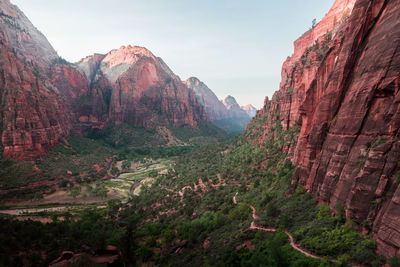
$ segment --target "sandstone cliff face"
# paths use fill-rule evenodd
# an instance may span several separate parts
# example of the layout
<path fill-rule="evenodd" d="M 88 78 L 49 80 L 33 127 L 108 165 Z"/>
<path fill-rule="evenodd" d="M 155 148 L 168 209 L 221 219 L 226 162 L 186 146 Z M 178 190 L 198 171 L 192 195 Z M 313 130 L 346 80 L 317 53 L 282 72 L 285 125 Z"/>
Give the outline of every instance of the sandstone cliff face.
<path fill-rule="evenodd" d="M 159 124 L 164 125 L 173 125 L 179 127 L 186 124 L 192 126 L 196 126 L 206 118 L 203 107 L 197 101 L 196 96 L 193 90 L 189 89 L 182 83 L 180 79 L 169 70 L 164 63 L 159 61 L 151 52 L 144 48 L 127 46 L 110 52 L 103 60 L 100 67 L 102 72 L 108 79 L 114 89 L 111 96 L 110 111 L 109 115 L 111 120 L 118 124 L 124 122 L 137 126 L 154 127 Z"/>
<path fill-rule="evenodd" d="M 273 117 L 278 117 L 285 130 L 297 124 L 301 127 L 296 147 L 291 147 L 291 158 L 296 167 L 295 181 L 317 196 L 321 202 L 329 205 L 333 208 L 337 202 L 341 202 L 345 208 L 347 217 L 353 219 L 368 230 L 378 243 L 378 253 L 386 255 L 400 254 L 400 169 L 399 165 L 400 153 L 399 131 L 400 125 L 400 99 L 399 88 L 400 66 L 400 1 L 370 0 L 347 1 L 337 0 L 329 13 L 314 30 L 308 32 L 296 42 L 294 55 L 283 64 L 281 89 L 273 95 L 272 101 L 266 100 L 264 108 L 258 112 L 256 116 L 268 116 L 264 131 L 269 132 Z M 344 18 L 338 23 L 333 21 L 332 14 L 338 19 L 342 13 Z"/>
<path fill-rule="evenodd" d="M 53 60 L 58 58 L 56 53 L 43 35 L 39 33 L 19 9 L 7 0 L 0 0 L 0 106 L 1 144 L 4 150 L 3 155 L 8 158 L 18 158 L 25 159 L 44 154 L 47 147 L 68 136 L 71 128 L 69 113 L 65 108 L 65 104 L 57 88 L 52 85 L 45 73 Z"/>
<path fill-rule="evenodd" d="M 4 39 L 10 47 L 17 51 L 25 57 L 27 61 L 33 61 L 42 67 L 58 57 L 56 52 L 42 33 L 36 29 L 25 15 L 16 6 L 11 4 L 9 0 L 0 0 L 0 18 L 1 30 L 2 30 Z"/>

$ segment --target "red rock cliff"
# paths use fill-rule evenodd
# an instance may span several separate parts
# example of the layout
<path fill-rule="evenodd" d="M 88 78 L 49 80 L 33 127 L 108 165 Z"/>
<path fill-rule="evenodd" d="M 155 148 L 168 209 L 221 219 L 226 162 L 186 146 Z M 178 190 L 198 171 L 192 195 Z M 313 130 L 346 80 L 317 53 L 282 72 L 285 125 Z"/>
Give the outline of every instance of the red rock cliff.
<path fill-rule="evenodd" d="M 45 73 L 53 60 L 58 58 L 56 53 L 43 35 L 39 33 L 19 9 L 7 0 L 0 0 L 0 7 L 0 116 L 1 144 L 4 150 L 3 155 L 8 158 L 18 158 L 25 159 L 35 157 L 45 153 L 46 148 L 69 135 L 71 124 L 69 114 L 65 107 L 65 103 L 56 87 L 52 85 Z"/>
<path fill-rule="evenodd" d="M 277 116 L 285 130 L 297 123 L 300 127 L 300 132 L 296 146 L 291 148 L 291 158 L 296 167 L 295 179 L 310 192 L 318 196 L 320 202 L 334 207 L 337 202 L 343 203 L 347 216 L 365 227 L 378 244 L 378 252 L 385 255 L 400 254 L 400 170 L 399 166 L 400 154 L 399 130 L 400 126 L 400 97 L 399 88 L 400 66 L 400 0 L 376 0 L 338 1 L 328 14 L 318 25 L 295 42 L 295 52 L 283 65 L 281 86 L 270 102 L 267 98 L 264 108 L 257 113 L 258 117 L 268 114 L 270 119 Z M 264 125 L 267 133 L 272 123 L 271 119 Z"/>

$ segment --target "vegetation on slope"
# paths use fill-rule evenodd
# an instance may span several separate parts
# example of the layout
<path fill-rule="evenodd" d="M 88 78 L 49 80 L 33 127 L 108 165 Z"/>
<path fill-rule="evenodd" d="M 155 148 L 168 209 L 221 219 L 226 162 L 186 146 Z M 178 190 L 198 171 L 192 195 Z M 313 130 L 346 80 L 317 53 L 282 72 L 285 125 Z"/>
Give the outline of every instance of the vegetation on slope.
<path fill-rule="evenodd" d="M 329 207 L 317 206 L 317 200 L 300 186 L 291 184 L 294 168 L 287 158 L 290 149 L 284 149 L 294 142 L 298 130 L 296 126 L 284 132 L 275 121 L 275 130 L 256 145 L 246 137 L 260 135 L 264 117 L 257 117 L 247 133 L 229 142 L 201 147 L 179 158 L 173 169 L 166 174 L 158 175 L 152 186 L 143 188 L 141 194 L 125 204 L 113 200 L 105 209 L 92 209 L 80 214 L 75 214 L 73 220 L 69 214 L 64 221 L 55 221 L 45 225 L 32 222 L 17 222 L 2 218 L 0 239 L 11 242 L 0 242 L 1 263 L 8 265 L 34 261 L 37 266 L 46 265 L 64 250 L 83 251 L 99 249 L 107 245 L 116 245 L 122 251 L 122 259 L 128 267 L 149 263 L 164 266 L 189 265 L 204 266 L 346 266 L 350 261 L 359 262 L 369 266 L 381 266 L 383 259 L 374 254 L 375 242 L 357 232 L 354 223 L 345 220 L 341 206 L 336 207 L 336 215 L 331 218 Z M 310 258 L 293 249 L 290 245 L 284 230 L 291 232 L 302 247 L 323 257 L 319 259 Z M 276 233 L 269 233 L 250 229 L 250 224 L 253 220 L 250 205 L 256 207 L 258 217 L 257 224 L 281 229 Z M 24 254 L 15 253 L 23 248 Z M 33 231 L 17 229 L 34 229 L 38 230 Z M 44 241 L 51 240 L 51 246 Z M 44 252 L 42 258 L 39 252 Z M 337 259 L 337 263 L 330 260 Z"/>

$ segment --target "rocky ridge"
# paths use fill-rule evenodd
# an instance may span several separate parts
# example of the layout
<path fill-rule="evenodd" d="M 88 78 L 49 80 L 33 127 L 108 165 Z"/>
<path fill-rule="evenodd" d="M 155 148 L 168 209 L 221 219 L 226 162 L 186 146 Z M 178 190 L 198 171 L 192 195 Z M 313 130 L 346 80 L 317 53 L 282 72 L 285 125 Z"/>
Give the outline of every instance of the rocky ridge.
<path fill-rule="evenodd" d="M 237 118 L 247 118 L 249 117 L 246 111 L 243 110 L 239 105 L 236 100 L 233 96 L 228 95 L 222 102 L 231 115 Z"/>
<path fill-rule="evenodd" d="M 204 107 L 207 115 L 211 121 L 219 120 L 229 118 L 231 117 L 223 103 L 221 102 L 212 90 L 208 88 L 206 84 L 205 84 L 195 77 L 191 77 L 186 80 L 185 83 L 188 87 L 194 90 L 196 94 L 198 100 Z"/>

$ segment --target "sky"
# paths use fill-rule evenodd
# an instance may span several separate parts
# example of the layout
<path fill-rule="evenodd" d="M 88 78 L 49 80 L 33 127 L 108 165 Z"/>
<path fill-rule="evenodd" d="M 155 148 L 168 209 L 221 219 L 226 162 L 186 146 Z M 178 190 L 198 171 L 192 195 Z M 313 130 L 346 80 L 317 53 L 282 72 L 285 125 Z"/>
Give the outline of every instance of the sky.
<path fill-rule="evenodd" d="M 271 97 L 274 91 L 278 90 L 281 77 L 281 66 L 285 59 L 293 53 L 293 42 L 311 27 L 313 19 L 321 20 L 333 4 L 335 0 L 282 0 L 278 1 L 264 0 L 92 0 L 10 0 L 25 13 L 32 22 L 48 39 L 60 56 L 71 62 L 76 62 L 85 57 L 94 53 L 106 53 L 123 45 L 137 45 L 146 47 L 157 56 L 161 57 L 182 80 L 195 76 L 204 82 L 221 99 L 228 95 L 234 96 L 240 105 L 251 104 L 260 109 L 266 96 Z"/>

